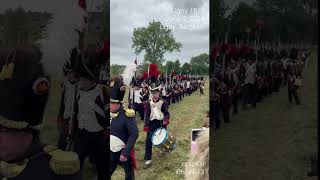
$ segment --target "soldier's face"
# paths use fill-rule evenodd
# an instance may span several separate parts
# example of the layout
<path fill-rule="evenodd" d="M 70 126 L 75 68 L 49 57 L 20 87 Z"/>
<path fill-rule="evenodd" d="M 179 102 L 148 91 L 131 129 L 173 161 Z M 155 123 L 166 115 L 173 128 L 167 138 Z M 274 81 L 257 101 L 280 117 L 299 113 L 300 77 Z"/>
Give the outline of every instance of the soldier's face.
<path fill-rule="evenodd" d="M 110 105 L 110 112 L 115 112 L 120 108 L 120 104 L 119 103 L 115 103 L 111 102 Z"/>
<path fill-rule="evenodd" d="M 29 147 L 32 141 L 32 135 L 29 133 L 22 132 L 9 130 L 5 128 L 0 127 L 0 161 L 11 162 L 20 158 L 23 158 L 23 156 Z"/>
<path fill-rule="evenodd" d="M 157 100 L 158 98 L 159 100 L 160 94 L 158 91 L 151 91 L 153 99 Z"/>

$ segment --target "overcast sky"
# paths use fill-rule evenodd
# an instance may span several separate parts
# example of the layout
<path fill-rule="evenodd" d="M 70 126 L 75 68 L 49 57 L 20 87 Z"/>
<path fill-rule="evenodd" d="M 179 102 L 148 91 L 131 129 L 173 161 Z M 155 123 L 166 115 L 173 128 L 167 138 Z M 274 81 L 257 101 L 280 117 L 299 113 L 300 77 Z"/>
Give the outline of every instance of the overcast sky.
<path fill-rule="evenodd" d="M 209 53 L 209 0 L 143 0 L 127 1 L 129 0 L 110 0 L 110 12 L 111 16 L 110 18 L 111 24 L 110 29 L 111 51 L 111 64 L 119 64 L 126 65 L 134 62 L 136 56 L 132 47 L 132 36 L 134 28 L 139 27 L 146 27 L 151 20 L 159 21 L 163 24 L 168 25 L 169 28 L 175 27 L 173 34 L 178 42 L 182 43 L 181 52 L 170 53 L 165 54 L 165 60 L 174 60 L 179 59 L 181 63 L 188 62 L 194 56 L 196 56 L 202 53 Z M 199 12 L 196 14 L 201 17 L 200 21 L 194 22 L 190 22 L 190 16 L 195 17 L 194 14 L 190 14 L 190 8 L 199 8 Z M 190 30 L 179 28 L 181 23 L 185 28 L 192 23 L 197 25 L 197 29 Z M 173 8 L 182 9 L 187 9 L 186 14 L 181 14 L 179 15 Z M 137 57 L 139 65 L 143 60 L 144 52 L 143 52 Z M 183 18 L 186 16 L 187 21 L 179 21 L 177 17 Z"/>
<path fill-rule="evenodd" d="M 19 6 L 23 7 L 25 9 L 35 11 L 46 11 L 52 13 L 56 13 L 62 10 L 63 9 L 68 9 L 72 4 L 77 3 L 78 3 L 78 0 L 0 0 L 0 12 L 2 12 L 7 9 L 10 8 L 15 8 Z M 100 4 L 104 0 L 86 0 L 87 4 L 87 9 L 91 9 L 91 2 L 92 4 L 93 10 L 95 10 L 95 7 Z"/>

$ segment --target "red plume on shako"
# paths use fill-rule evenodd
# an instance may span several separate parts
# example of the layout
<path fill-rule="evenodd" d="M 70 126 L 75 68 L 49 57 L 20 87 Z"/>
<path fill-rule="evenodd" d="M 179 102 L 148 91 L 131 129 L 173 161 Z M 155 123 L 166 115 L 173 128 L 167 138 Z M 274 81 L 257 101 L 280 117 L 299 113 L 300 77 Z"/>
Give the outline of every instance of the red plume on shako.
<path fill-rule="evenodd" d="M 160 86 L 160 83 L 158 81 L 159 72 L 157 64 L 150 64 L 149 67 L 149 75 L 151 83 L 150 90 L 159 90 Z"/>
<path fill-rule="evenodd" d="M 153 77 L 157 78 L 159 74 L 158 68 L 157 64 L 150 64 L 149 67 L 149 77 Z"/>
<path fill-rule="evenodd" d="M 144 81 L 145 80 L 148 78 L 148 73 L 146 72 L 144 72 L 142 77 Z"/>

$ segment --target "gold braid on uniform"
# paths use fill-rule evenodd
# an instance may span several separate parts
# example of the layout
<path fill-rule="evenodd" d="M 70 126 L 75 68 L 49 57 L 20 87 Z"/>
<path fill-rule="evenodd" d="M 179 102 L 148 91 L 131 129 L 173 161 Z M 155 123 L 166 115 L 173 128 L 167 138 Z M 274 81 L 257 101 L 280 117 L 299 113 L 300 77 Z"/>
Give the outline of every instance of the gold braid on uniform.
<path fill-rule="evenodd" d="M 1 116 L 0 117 L 0 126 L 2 126 L 9 129 L 16 129 L 18 130 L 27 129 L 40 130 L 42 126 L 42 124 L 37 125 L 35 126 L 31 126 L 29 123 L 21 121 L 12 121 L 5 118 Z"/>
<path fill-rule="evenodd" d="M 43 150 L 51 156 L 50 163 L 50 167 L 53 172 L 58 175 L 64 176 L 67 175 L 72 175 L 80 171 L 80 161 L 77 154 L 74 152 L 68 151 L 64 151 L 56 148 L 52 146 L 45 146 Z"/>
<path fill-rule="evenodd" d="M 112 120 L 116 117 L 118 116 L 119 112 L 115 113 L 110 112 L 110 125 L 112 121 Z"/>
<path fill-rule="evenodd" d="M 125 115 L 128 117 L 135 117 L 135 111 L 132 109 L 123 108 L 124 112 L 125 110 Z M 115 113 L 110 112 L 110 125 L 112 121 L 112 120 L 119 115 L 119 112 Z"/>
<path fill-rule="evenodd" d="M 135 117 L 135 111 L 132 109 L 130 109 L 124 108 L 125 114 L 127 117 Z"/>

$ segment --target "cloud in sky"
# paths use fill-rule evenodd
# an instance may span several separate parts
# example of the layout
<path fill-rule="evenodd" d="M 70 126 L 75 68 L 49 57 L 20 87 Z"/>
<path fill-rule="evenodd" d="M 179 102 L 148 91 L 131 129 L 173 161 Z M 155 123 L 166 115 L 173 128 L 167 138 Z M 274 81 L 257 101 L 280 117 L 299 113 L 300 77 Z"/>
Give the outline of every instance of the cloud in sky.
<path fill-rule="evenodd" d="M 159 21 L 171 28 L 176 27 L 173 34 L 177 41 L 182 43 L 181 52 L 170 53 L 165 54 L 165 60 L 176 60 L 177 58 L 182 62 L 188 62 L 193 56 L 197 56 L 201 53 L 209 53 L 209 0 L 202 0 L 198 1 L 190 0 L 139 0 L 134 1 L 120 0 L 110 0 L 110 29 L 111 51 L 111 64 L 119 64 L 126 65 L 134 62 L 136 56 L 132 47 L 132 36 L 134 28 L 139 27 L 146 27 L 152 20 Z M 187 9 L 186 18 L 188 20 L 192 19 L 197 20 L 195 15 L 197 15 L 201 18 L 200 21 L 189 21 L 183 22 L 184 14 L 178 15 L 174 9 Z M 180 29 L 180 23 L 187 27 L 192 24 L 197 24 L 198 29 L 190 30 L 184 29 Z M 144 52 L 137 56 L 139 64 L 143 61 Z M 197 14 L 190 14 L 191 9 L 189 8 L 197 8 Z M 177 17 L 181 18 L 179 22 Z"/>

